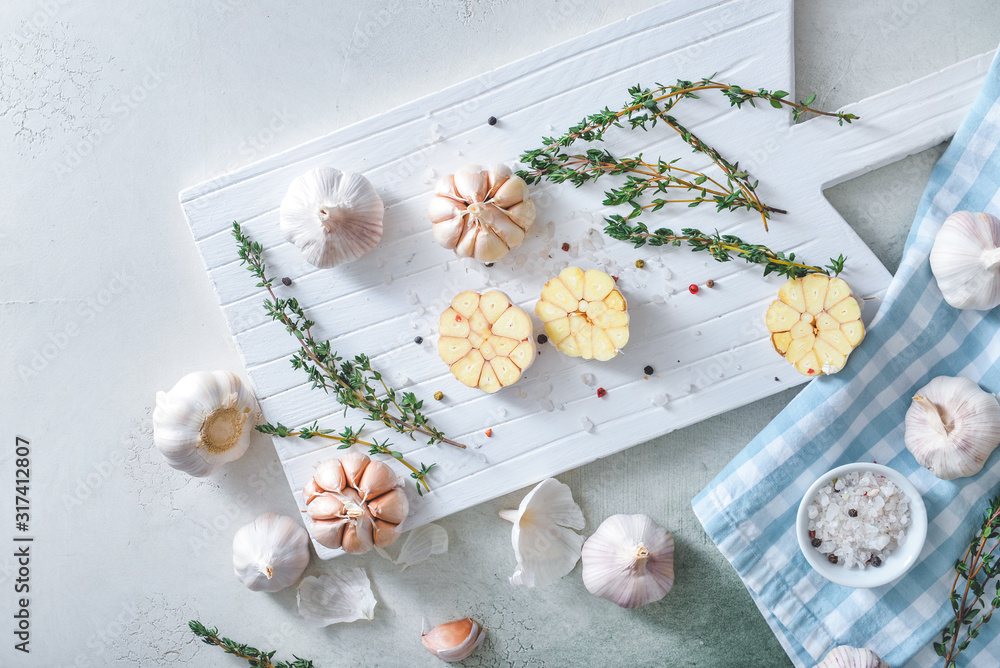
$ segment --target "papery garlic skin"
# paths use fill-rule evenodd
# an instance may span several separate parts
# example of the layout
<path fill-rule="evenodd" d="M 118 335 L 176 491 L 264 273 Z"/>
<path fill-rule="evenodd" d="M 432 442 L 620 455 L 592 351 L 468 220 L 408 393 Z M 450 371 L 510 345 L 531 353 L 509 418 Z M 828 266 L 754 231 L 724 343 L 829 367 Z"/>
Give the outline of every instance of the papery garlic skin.
<path fill-rule="evenodd" d="M 401 571 L 412 565 L 420 563 L 435 555 L 447 552 L 449 543 L 447 531 L 441 526 L 431 523 L 409 531 L 395 563 L 402 566 Z"/>
<path fill-rule="evenodd" d="M 487 264 L 500 259 L 522 243 L 535 218 L 535 206 L 528 196 L 528 187 L 524 180 L 517 176 L 506 165 L 498 164 L 483 170 L 477 165 L 467 167 L 452 175 L 447 175 L 438 182 L 435 196 L 429 204 L 428 214 L 432 223 L 435 240 L 443 247 L 454 250 L 460 257 L 471 257 Z"/>
<path fill-rule="evenodd" d="M 330 168 L 317 168 L 292 180 L 280 209 L 280 228 L 286 239 L 298 247 L 307 261 L 318 268 L 328 268 L 355 260 L 379 244 L 383 231 L 384 204 L 371 183 L 362 175 Z"/>
<path fill-rule="evenodd" d="M 298 587 L 297 601 L 300 614 L 307 622 L 318 628 L 340 623 L 347 623 L 363 619 L 371 620 L 374 616 L 374 610 L 377 603 L 371 588 L 371 583 L 363 568 L 355 568 L 350 571 L 317 577 L 305 577 Z"/>
<path fill-rule="evenodd" d="M 363 453 L 349 453 L 339 459 L 329 460 L 318 465 L 315 475 L 307 483 L 303 491 L 304 499 L 311 522 L 311 532 L 317 542 L 332 549 L 342 549 L 351 554 L 365 553 L 375 547 L 384 548 L 396 541 L 400 534 L 400 525 L 409 513 L 409 502 L 399 477 L 386 463 L 373 461 Z"/>
<path fill-rule="evenodd" d="M 948 304 L 958 309 L 989 310 L 1000 304 L 1000 219 L 990 214 L 959 211 L 949 216 L 944 222 L 936 237 L 929 256 L 931 269 L 940 290 Z"/>
<path fill-rule="evenodd" d="M 624 608 L 635 608 L 661 599 L 671 590 L 674 580 L 673 558 L 674 544 L 671 534 L 644 515 L 615 515 L 606 519 L 582 547 L 583 581 L 589 591 Z"/>
<path fill-rule="evenodd" d="M 827 655 L 815 668 L 890 668 L 889 664 L 882 661 L 880 657 L 871 650 L 843 645 L 833 648 Z"/>
<path fill-rule="evenodd" d="M 426 649 L 438 658 L 447 662 L 458 662 L 467 658 L 484 642 L 486 635 L 486 629 L 481 627 L 477 622 L 468 617 L 463 619 L 441 624 L 422 636 L 422 642 Z"/>
<path fill-rule="evenodd" d="M 291 518 L 273 513 L 264 513 L 252 522 L 239 529 L 233 538 L 233 563 L 236 576 L 245 586 L 254 591 L 276 592 L 295 583 L 302 574 L 310 559 L 308 534 L 303 527 Z"/>
<path fill-rule="evenodd" d="M 987 459 L 1000 442 L 1000 405 L 995 396 L 983 390 L 969 378 L 940 376 L 934 379 L 917 392 L 905 417 L 904 443 L 919 464 L 927 468 L 937 477 L 946 480 L 975 475 L 982 469 Z"/>
<path fill-rule="evenodd" d="M 260 419 L 260 413 L 255 398 L 236 375 L 227 371 L 201 372 L 187 374 L 168 392 L 158 392 L 152 417 L 154 443 L 172 467 L 195 477 L 203 477 L 211 474 L 225 464 L 241 457 L 249 447 L 253 425 Z"/>
<path fill-rule="evenodd" d="M 583 537 L 572 530 L 583 530 L 585 522 L 581 509 L 574 501 L 570 487 L 550 477 L 538 484 L 522 501 L 517 510 L 501 510 L 500 517 L 514 524 L 512 531 L 512 543 L 517 561 L 517 567 L 509 582 L 516 586 L 535 587 L 544 586 L 569 573 L 580 558 Z"/>

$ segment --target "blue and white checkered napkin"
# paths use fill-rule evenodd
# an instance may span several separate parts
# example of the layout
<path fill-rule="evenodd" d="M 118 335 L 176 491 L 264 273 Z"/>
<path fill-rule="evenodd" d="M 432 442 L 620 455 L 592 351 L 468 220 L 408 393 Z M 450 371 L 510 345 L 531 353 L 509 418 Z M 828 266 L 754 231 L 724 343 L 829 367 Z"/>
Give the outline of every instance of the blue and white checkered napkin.
<path fill-rule="evenodd" d="M 844 644 L 872 648 L 893 666 L 940 666 L 931 644 L 952 615 L 948 600 L 955 564 L 979 522 L 987 501 L 1000 484 L 1000 451 L 994 452 L 981 474 L 953 481 L 939 480 L 917 464 L 903 443 L 903 419 L 914 392 L 937 375 L 966 376 L 992 392 L 1000 392 L 1000 308 L 987 313 L 955 310 L 944 301 L 929 268 L 928 255 L 941 222 L 956 210 L 987 211 L 1000 216 L 1000 61 L 994 61 L 983 89 L 952 143 L 934 169 L 907 241 L 904 257 L 872 327 L 841 373 L 812 381 L 693 501 L 694 510 L 711 538 L 733 564 L 795 666 L 812 666 L 833 646 Z M 855 590 L 832 584 L 811 570 L 798 548 L 794 530 L 797 507 L 808 486 L 821 474 L 843 463 L 876 460 L 906 474 L 923 495 L 929 518 L 928 539 L 917 565 L 897 583 L 870 590 Z M 994 619 L 963 655 L 967 666 L 1000 666 L 1000 619 Z"/>

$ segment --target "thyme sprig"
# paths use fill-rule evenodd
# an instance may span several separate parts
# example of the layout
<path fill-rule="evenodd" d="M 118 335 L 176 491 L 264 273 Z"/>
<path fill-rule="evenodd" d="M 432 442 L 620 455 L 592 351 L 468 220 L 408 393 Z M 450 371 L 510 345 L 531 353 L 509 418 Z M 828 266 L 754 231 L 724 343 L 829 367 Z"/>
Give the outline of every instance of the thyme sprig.
<path fill-rule="evenodd" d="M 369 357 L 363 354 L 356 355 L 353 360 L 345 360 L 333 349 L 330 340 L 316 340 L 311 329 L 316 323 L 307 317 L 302 307 L 295 298 L 278 298 L 273 289 L 273 279 L 267 276 L 262 246 L 245 235 L 238 223 L 234 221 L 232 233 L 239 245 L 238 254 L 241 262 L 258 280 L 257 287 L 266 288 L 271 298 L 264 301 L 265 310 L 272 319 L 283 324 L 288 332 L 296 338 L 300 347 L 291 357 L 292 368 L 304 370 L 314 387 L 332 394 L 345 409 L 354 408 L 363 412 L 367 421 L 380 423 L 414 440 L 416 434 L 428 436 L 428 444 L 444 443 L 464 449 L 465 445 L 446 437 L 442 431 L 430 425 L 426 416 L 422 411 L 423 403 L 412 392 L 400 393 L 386 383 L 381 373 L 372 367 Z M 417 482 L 418 493 L 421 482 L 428 489 L 425 477 L 434 465 L 417 468 L 406 462 Z M 383 444 L 365 443 L 382 454 L 394 455 L 387 442 Z M 318 436 L 320 430 L 314 430 L 311 435 Z"/>
<path fill-rule="evenodd" d="M 300 658 L 296 656 L 293 662 L 279 661 L 275 664 L 272 660 L 276 651 L 265 652 L 248 645 L 236 642 L 228 638 L 218 636 L 218 628 L 207 628 L 199 621 L 191 620 L 188 624 L 193 633 L 200 638 L 202 642 L 220 647 L 227 653 L 248 661 L 249 665 L 258 668 L 315 668 L 314 663 L 310 660 Z"/>
<path fill-rule="evenodd" d="M 1000 572 L 1000 563 L 996 559 L 996 551 L 1000 544 L 1000 496 L 991 499 L 987 512 L 983 516 L 980 529 L 972 539 L 962 559 L 955 563 L 956 574 L 950 596 L 954 617 L 942 631 L 941 643 L 934 643 L 935 652 L 944 659 L 945 668 L 957 667 L 956 657 L 979 635 L 981 627 L 989 622 L 994 612 L 1000 605 L 1000 579 L 993 581 Z M 993 592 L 987 593 L 988 586 Z M 964 579 L 964 586 L 959 582 Z"/>
<path fill-rule="evenodd" d="M 411 472 L 410 477 L 416 480 L 418 494 L 422 495 L 421 486 L 426 490 L 431 491 L 425 477 L 436 464 L 424 465 L 421 461 L 419 469 L 407 461 L 402 452 L 391 448 L 391 443 L 387 440 L 380 443 L 376 438 L 366 442 L 360 438 L 361 428 L 357 429 L 346 427 L 338 434 L 329 429 L 321 429 L 316 421 L 310 426 L 294 430 L 283 425 L 279 422 L 276 426 L 269 423 L 256 426 L 256 429 L 262 433 L 284 438 L 297 437 L 307 440 L 314 438 L 323 438 L 340 442 L 337 449 L 347 449 L 355 444 L 364 445 L 369 447 L 368 455 L 386 455 L 396 459 Z"/>
<path fill-rule="evenodd" d="M 647 244 L 651 246 L 681 246 L 686 242 L 694 252 L 701 251 L 709 252 L 718 262 L 727 262 L 733 259 L 734 254 L 749 263 L 764 265 L 763 276 L 773 273 L 783 276 L 798 278 L 813 273 L 837 275 L 843 271 L 846 259 L 842 254 L 824 267 L 820 267 L 796 262 L 794 253 L 776 252 L 763 245 L 749 244 L 738 237 L 719 233 L 707 234 L 695 228 L 683 228 L 679 236 L 667 227 L 650 231 L 644 223 L 637 221 L 631 224 L 628 217 L 612 214 L 606 218 L 605 232 L 613 238 L 633 243 L 637 248 Z"/>
<path fill-rule="evenodd" d="M 705 143 L 669 113 L 682 100 L 699 98 L 698 91 L 718 90 L 729 99 L 730 105 L 741 109 L 744 103 L 755 107 L 757 100 L 767 101 L 774 108 L 789 107 L 795 119 L 806 113 L 837 118 L 840 125 L 858 119 L 856 115 L 844 112 L 825 112 L 811 107 L 815 95 L 797 103 L 787 99 L 787 91 L 762 89 L 754 90 L 705 78 L 696 82 L 681 80 L 672 85 L 657 84 L 653 90 L 636 85 L 628 90 L 631 100 L 617 112 L 608 108 L 586 117 L 559 138 L 544 137 L 542 148 L 525 151 L 520 160 L 530 168 L 517 173 L 530 184 L 548 179 L 558 183 L 568 181 L 578 186 L 607 174 L 633 173 L 624 186 L 606 192 L 605 206 L 635 201 L 638 194 L 650 189 L 655 193 L 667 194 L 673 188 L 693 193 L 682 199 L 660 198 L 652 204 L 684 203 L 692 207 L 711 201 L 718 210 L 754 210 L 759 212 L 766 231 L 770 213 L 787 213 L 783 210 L 762 204 L 756 193 L 757 181 L 751 181 L 749 173 Z M 571 155 L 561 150 L 579 140 L 587 142 L 603 141 L 606 132 L 613 127 L 648 130 L 662 122 L 676 132 L 695 152 L 706 154 L 723 173 L 725 184 L 707 174 L 676 167 L 677 160 L 651 163 L 642 160 L 642 156 L 618 160 L 606 150 L 592 149 L 580 154 Z"/>

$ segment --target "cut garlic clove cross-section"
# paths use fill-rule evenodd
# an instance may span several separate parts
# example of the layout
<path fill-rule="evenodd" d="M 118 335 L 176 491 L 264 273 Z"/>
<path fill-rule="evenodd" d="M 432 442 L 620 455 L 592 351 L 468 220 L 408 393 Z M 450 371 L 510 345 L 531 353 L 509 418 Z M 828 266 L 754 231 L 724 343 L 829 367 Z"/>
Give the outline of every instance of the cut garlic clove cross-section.
<path fill-rule="evenodd" d="M 546 333 L 549 339 L 560 351 L 569 356 L 602 361 L 611 360 L 627 342 L 629 318 L 626 302 L 616 287 L 614 278 L 604 272 L 597 270 L 584 271 L 577 267 L 567 267 L 556 277 L 548 281 L 542 289 L 540 299 L 535 306 L 535 313 L 545 324 Z"/>
<path fill-rule="evenodd" d="M 812 376 L 835 373 L 843 368 L 851 352 L 865 338 L 859 305 L 846 281 L 820 274 L 810 274 L 804 277 L 790 279 L 778 290 L 778 299 L 771 304 L 765 316 L 765 324 L 770 332 L 773 347 L 803 375 Z"/>
<path fill-rule="evenodd" d="M 487 393 L 493 393 L 519 379 L 523 370 L 530 366 L 536 356 L 531 319 L 523 310 L 513 305 L 507 296 L 497 291 L 489 291 L 481 295 L 471 290 L 455 295 L 449 308 L 442 313 L 439 324 L 438 352 L 443 361 L 448 364 L 453 375 L 461 382 L 470 387 L 477 387 Z"/>

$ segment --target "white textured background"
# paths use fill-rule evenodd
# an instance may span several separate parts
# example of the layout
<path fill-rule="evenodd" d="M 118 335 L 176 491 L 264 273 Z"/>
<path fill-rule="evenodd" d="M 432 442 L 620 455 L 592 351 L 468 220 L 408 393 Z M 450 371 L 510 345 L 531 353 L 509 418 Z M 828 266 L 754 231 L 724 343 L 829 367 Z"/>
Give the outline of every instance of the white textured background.
<path fill-rule="evenodd" d="M 786 660 L 732 570 L 708 541 L 690 511 L 689 500 L 791 397 L 788 392 L 562 476 L 585 511 L 588 535 L 607 514 L 646 512 L 672 531 L 677 541 L 677 585 L 663 602 L 629 613 L 588 595 L 576 571 L 544 591 L 515 590 L 506 581 L 514 566 L 508 527 L 495 512 L 516 504 L 522 493 L 448 518 L 452 551 L 403 573 L 374 555 L 312 564 L 309 575 L 363 564 L 371 575 L 379 603 L 374 620 L 317 631 L 299 625 L 293 589 L 271 596 L 247 591 L 231 577 L 230 542 L 235 529 L 263 511 L 295 512 L 269 442 L 259 437 L 248 455 L 209 480 L 195 481 L 166 467 L 151 446 L 150 410 L 155 392 L 195 369 L 240 367 L 177 201 L 178 190 L 653 5 L 653 0 L 607 1 L 551 0 L 383 2 L 265 2 L 258 0 L 185 0 L 156 7 L 120 0 L 86 3 L 70 0 L 6 1 L 0 8 L 0 339 L 0 666 L 237 666 L 241 663 L 193 641 L 185 622 L 195 617 L 244 642 L 314 659 L 318 665 L 436 665 L 418 644 L 421 624 L 472 614 L 490 628 L 490 638 L 468 666 L 618 665 L 779 666 Z M 883 0 L 860 4 L 796 2 L 796 91 L 829 109 L 900 84 L 997 46 L 1000 12 L 988 1 Z M 895 268 L 918 198 L 940 147 L 835 188 L 827 195 L 891 270 Z M 32 442 L 32 655 L 13 652 L 12 528 L 14 435 Z"/>

